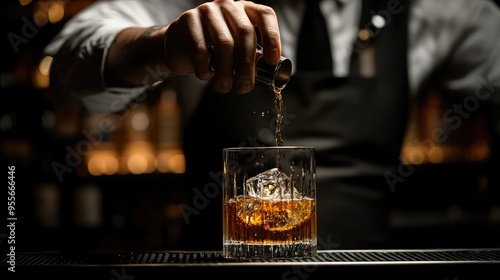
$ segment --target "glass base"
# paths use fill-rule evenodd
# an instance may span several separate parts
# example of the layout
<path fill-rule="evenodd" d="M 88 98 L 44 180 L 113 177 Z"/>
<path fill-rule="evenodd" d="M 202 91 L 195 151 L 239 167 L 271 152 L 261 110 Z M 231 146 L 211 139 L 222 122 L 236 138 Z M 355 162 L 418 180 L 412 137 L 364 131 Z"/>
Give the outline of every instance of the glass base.
<path fill-rule="evenodd" d="M 235 259 L 239 260 L 252 259 L 293 259 L 315 257 L 317 253 L 317 241 L 306 241 L 284 244 L 258 244 L 252 243 L 252 244 L 240 242 L 228 241 L 223 244 L 223 256 L 228 259 Z"/>

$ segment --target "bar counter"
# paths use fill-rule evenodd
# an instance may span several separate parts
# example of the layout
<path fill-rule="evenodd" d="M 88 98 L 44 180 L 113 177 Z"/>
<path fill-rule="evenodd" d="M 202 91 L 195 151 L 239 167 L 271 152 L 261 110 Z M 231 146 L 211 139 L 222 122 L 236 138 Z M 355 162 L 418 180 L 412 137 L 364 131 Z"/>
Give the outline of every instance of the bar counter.
<path fill-rule="evenodd" d="M 23 277 L 29 275 L 44 275 L 67 279 L 156 279 L 160 278 L 173 279 L 214 278 L 221 279 L 250 279 L 373 279 L 432 279 L 451 280 L 474 279 L 500 279 L 500 249 L 492 248 L 476 248 L 470 249 L 354 250 L 319 250 L 316 257 L 303 259 L 252 261 L 230 260 L 224 259 L 220 251 L 172 251 L 116 252 L 31 252 L 15 253 L 15 276 Z M 3 271 L 7 271 L 9 258 L 3 255 L 1 265 Z"/>

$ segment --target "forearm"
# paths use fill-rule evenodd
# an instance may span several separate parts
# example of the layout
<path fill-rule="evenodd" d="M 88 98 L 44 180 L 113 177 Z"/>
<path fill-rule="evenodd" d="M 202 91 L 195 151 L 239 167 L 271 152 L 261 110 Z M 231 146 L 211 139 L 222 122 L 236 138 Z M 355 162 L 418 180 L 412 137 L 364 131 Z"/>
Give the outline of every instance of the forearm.
<path fill-rule="evenodd" d="M 193 6 L 175 1 L 151 0 L 147 2 L 131 1 L 100 1 L 92 8 L 76 16 L 47 48 L 49 55 L 55 56 L 51 74 L 55 87 L 62 92 L 70 92 L 80 96 L 90 96 L 103 93 L 130 92 L 146 88 L 169 75 L 185 75 L 194 74 L 201 80 L 213 79 L 216 90 L 226 93 L 234 87 L 238 93 L 246 93 L 253 87 L 255 72 L 256 41 L 255 26 L 259 29 L 264 49 L 264 58 L 267 63 L 274 64 L 280 59 L 281 47 L 276 15 L 271 8 L 246 1 L 235 2 L 230 0 L 208 1 L 197 7 Z M 210 67 L 211 47 L 215 54 L 216 73 Z"/>
<path fill-rule="evenodd" d="M 146 86 L 150 85 L 157 81 L 162 80 L 171 73 L 164 64 L 164 39 L 167 26 L 154 26 L 149 28 L 129 28 L 122 31 L 118 34 L 109 48 L 104 65 L 104 78 L 107 87 L 123 87 Z"/>

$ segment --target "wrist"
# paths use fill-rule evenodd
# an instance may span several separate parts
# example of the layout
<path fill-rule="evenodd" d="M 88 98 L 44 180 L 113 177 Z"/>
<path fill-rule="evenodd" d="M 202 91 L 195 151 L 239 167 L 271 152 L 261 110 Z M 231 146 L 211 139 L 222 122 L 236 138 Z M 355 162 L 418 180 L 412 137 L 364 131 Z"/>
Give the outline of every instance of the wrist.
<path fill-rule="evenodd" d="M 149 86 L 164 79 L 172 73 L 166 67 L 163 56 L 164 56 L 163 45 L 164 37 L 166 26 L 154 26 L 149 28 L 133 28 L 125 29 L 117 35 L 108 52 L 105 65 L 105 77 L 107 85 L 117 87 Z"/>

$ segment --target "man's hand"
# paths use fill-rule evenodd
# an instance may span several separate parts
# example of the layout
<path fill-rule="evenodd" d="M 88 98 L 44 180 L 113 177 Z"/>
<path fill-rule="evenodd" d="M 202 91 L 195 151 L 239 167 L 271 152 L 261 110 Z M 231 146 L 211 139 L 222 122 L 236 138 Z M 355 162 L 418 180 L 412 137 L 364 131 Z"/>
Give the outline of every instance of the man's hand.
<path fill-rule="evenodd" d="M 255 27 L 259 29 L 263 50 L 263 59 L 270 64 L 277 64 L 281 55 L 281 44 L 277 18 L 272 8 L 248 1 L 216 0 L 201 5 L 182 14 L 165 29 L 164 53 L 165 65 L 172 74 L 178 75 L 194 73 L 199 79 L 206 80 L 213 78 L 216 91 L 226 93 L 234 88 L 237 93 L 245 93 L 253 89 L 255 78 L 256 42 L 257 35 Z M 210 47 L 214 48 L 216 70 L 214 74 L 210 69 Z"/>

